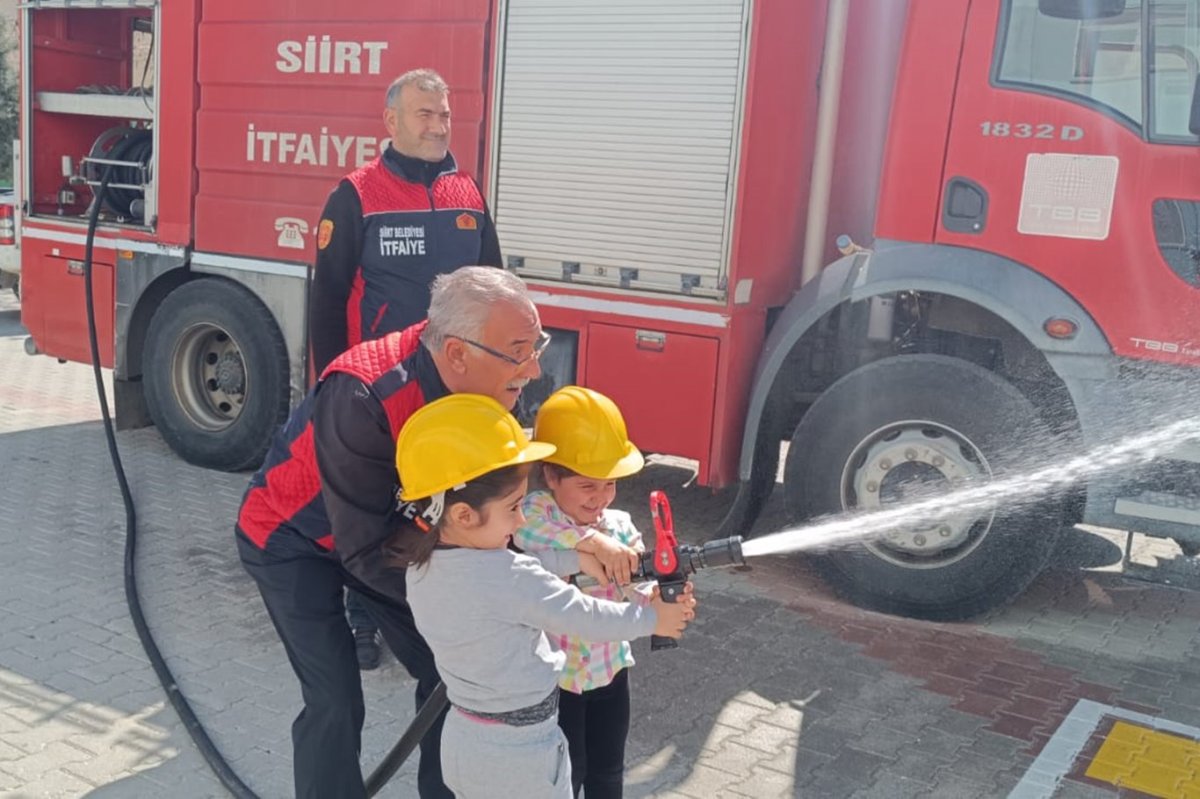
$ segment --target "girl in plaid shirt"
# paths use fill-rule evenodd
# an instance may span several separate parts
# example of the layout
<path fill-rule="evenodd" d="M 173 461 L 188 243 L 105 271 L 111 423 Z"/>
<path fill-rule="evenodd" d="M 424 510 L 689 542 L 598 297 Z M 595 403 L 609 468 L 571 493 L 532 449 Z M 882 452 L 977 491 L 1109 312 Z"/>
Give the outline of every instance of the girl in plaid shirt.
<path fill-rule="evenodd" d="M 542 475 L 548 490 L 534 491 L 527 496 L 522 509 L 527 522 L 513 537 L 515 545 L 528 552 L 551 549 L 572 549 L 592 555 L 600 562 L 609 581 L 584 592 L 601 599 L 648 603 L 650 593 L 628 586 L 644 544 L 628 513 L 609 507 L 615 498 L 616 480 L 637 473 L 645 465 L 641 454 L 629 440 L 621 413 L 610 399 L 590 389 L 570 385 L 552 394 L 541 407 L 535 420 L 535 439 L 554 445 L 557 451 L 542 462 Z M 627 668 L 635 664 L 628 641 L 595 642 L 571 634 L 551 638 L 566 655 L 566 665 L 560 675 L 559 724 L 568 742 L 574 796 L 584 787 L 587 799 L 618 799 L 622 796 L 625 745 L 630 723 L 630 693 Z"/>

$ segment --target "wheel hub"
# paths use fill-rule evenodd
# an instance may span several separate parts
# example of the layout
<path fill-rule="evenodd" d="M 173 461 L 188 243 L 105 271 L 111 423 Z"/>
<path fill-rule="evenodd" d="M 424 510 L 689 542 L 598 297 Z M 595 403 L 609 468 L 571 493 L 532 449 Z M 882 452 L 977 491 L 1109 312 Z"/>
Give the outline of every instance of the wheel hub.
<path fill-rule="evenodd" d="M 224 329 L 212 324 L 196 324 L 182 333 L 176 345 L 172 361 L 172 383 L 178 405 L 198 427 L 213 432 L 219 432 L 229 427 L 239 417 L 245 398 L 248 378 L 239 346 Z"/>
<path fill-rule="evenodd" d="M 240 395 L 244 393 L 245 385 L 245 369 L 240 353 L 227 351 L 219 358 L 214 370 L 215 379 L 220 391 L 228 395 Z"/>
<path fill-rule="evenodd" d="M 931 423 L 911 421 L 890 425 L 865 438 L 856 449 L 843 476 L 843 504 L 845 508 L 875 510 L 917 500 L 936 500 L 948 490 L 990 476 L 990 471 L 982 455 L 965 436 L 949 428 Z M 982 516 L 976 512 L 956 512 L 952 498 L 947 498 L 945 508 L 932 509 L 925 524 L 887 533 L 865 546 L 880 558 L 909 567 L 941 567 L 964 556 L 976 547 L 989 528 L 990 514 Z"/>

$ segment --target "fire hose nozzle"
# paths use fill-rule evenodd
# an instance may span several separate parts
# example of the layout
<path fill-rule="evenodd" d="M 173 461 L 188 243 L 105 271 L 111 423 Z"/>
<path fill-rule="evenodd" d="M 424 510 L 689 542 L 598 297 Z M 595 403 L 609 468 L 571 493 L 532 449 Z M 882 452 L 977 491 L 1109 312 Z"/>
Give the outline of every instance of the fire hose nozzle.
<path fill-rule="evenodd" d="M 742 536 L 734 536 L 727 538 L 714 540 L 698 546 L 685 544 L 679 547 L 679 556 L 681 569 L 689 574 L 705 568 L 736 566 L 745 565 L 745 559 L 742 550 Z"/>
<path fill-rule="evenodd" d="M 742 549 L 743 538 L 739 536 L 734 536 L 727 538 L 714 540 L 700 546 L 700 555 L 703 567 L 741 566 L 747 564 Z"/>
<path fill-rule="evenodd" d="M 693 574 L 701 569 L 717 567 L 744 566 L 746 562 L 742 549 L 743 538 L 739 535 L 727 538 L 714 540 L 701 545 L 681 544 L 676 549 L 679 571 L 686 575 Z M 633 581 L 638 582 L 658 579 L 653 567 L 655 552 L 642 553 L 640 566 L 633 574 Z M 575 583 L 581 587 L 590 587 L 598 584 L 593 578 L 581 574 L 575 576 Z"/>
<path fill-rule="evenodd" d="M 675 550 L 679 572 L 685 575 L 693 574 L 701 569 L 716 567 L 724 567 L 745 565 L 745 560 L 742 550 L 742 536 L 733 537 L 714 540 L 701 545 L 683 544 L 678 545 Z M 650 552 L 642 555 L 641 567 L 635 575 L 636 580 L 652 580 L 658 578 L 653 567 L 656 553 Z"/>

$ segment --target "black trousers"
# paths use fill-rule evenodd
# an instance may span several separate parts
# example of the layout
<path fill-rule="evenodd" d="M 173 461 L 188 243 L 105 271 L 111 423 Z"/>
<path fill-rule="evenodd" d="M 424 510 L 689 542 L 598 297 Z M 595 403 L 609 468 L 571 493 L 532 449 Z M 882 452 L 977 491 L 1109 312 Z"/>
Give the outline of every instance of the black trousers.
<path fill-rule="evenodd" d="M 353 630 L 376 630 L 376 624 L 365 606 L 358 591 L 350 588 L 346 593 L 345 600 L 348 623 Z"/>
<path fill-rule="evenodd" d="M 256 582 L 301 687 L 304 706 L 292 725 L 295 791 L 298 799 L 364 799 L 366 795 L 360 762 L 361 733 L 365 712 L 361 681 L 352 634 L 346 618 L 343 597 L 345 586 L 354 588 L 380 628 L 383 638 L 417 683 L 416 706 L 420 707 L 440 681 L 431 651 L 416 628 L 409 606 L 375 593 L 351 576 L 340 563 L 322 554 L 307 539 L 286 544 L 293 552 L 266 554 L 238 534 L 237 541 L 243 565 Z M 419 794 L 424 799 L 454 799 L 442 781 L 439 750 L 445 711 L 421 742 L 418 775 Z"/>
<path fill-rule="evenodd" d="M 582 787 L 586 799 L 621 799 L 623 790 L 625 746 L 630 724 L 631 705 L 628 670 L 623 668 L 609 685 L 578 694 L 560 689 L 559 706 L 559 725 L 568 741 L 574 795 L 578 797 Z"/>

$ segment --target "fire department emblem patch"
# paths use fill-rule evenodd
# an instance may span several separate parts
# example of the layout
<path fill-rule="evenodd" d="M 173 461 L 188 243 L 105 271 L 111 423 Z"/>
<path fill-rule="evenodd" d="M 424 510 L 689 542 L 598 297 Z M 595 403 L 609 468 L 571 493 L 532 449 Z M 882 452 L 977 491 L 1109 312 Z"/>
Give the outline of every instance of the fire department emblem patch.
<path fill-rule="evenodd" d="M 331 240 L 334 227 L 334 223 L 330 220 L 326 219 L 322 219 L 318 227 L 317 245 L 320 250 L 326 249 Z"/>
<path fill-rule="evenodd" d="M 462 213 L 457 217 L 456 221 L 458 229 L 463 230 L 477 230 L 477 223 L 475 217 L 468 213 Z"/>

